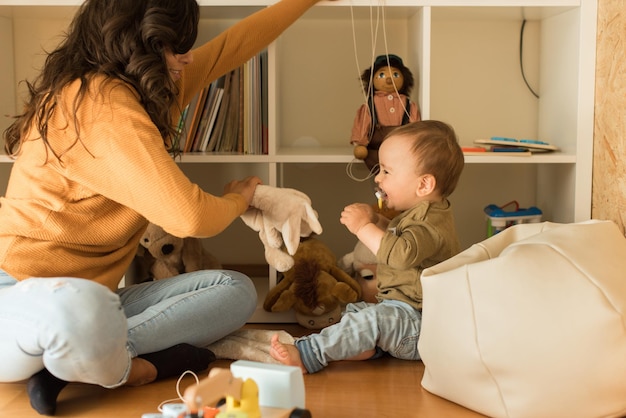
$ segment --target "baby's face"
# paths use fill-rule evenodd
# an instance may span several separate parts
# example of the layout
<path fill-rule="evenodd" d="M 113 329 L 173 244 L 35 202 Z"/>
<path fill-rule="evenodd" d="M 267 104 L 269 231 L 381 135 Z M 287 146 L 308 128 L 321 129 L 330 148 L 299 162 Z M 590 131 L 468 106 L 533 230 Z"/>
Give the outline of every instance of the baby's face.
<path fill-rule="evenodd" d="M 416 194 L 420 183 L 420 176 L 416 173 L 417 162 L 415 153 L 411 150 L 412 140 L 407 136 L 396 136 L 392 135 L 383 142 L 379 151 L 380 171 L 374 179 L 382 191 L 388 208 L 403 211 L 408 209 L 420 202 L 420 197 Z"/>

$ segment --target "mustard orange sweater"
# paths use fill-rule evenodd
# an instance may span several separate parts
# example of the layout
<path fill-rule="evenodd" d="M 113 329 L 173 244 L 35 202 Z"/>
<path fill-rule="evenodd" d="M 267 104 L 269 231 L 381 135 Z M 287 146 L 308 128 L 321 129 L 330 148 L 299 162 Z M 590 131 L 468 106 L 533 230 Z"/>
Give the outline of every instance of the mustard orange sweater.
<path fill-rule="evenodd" d="M 78 82 L 65 87 L 49 126 L 48 134 L 52 147 L 63 155 L 61 164 L 46 148 L 36 133 L 32 132 L 13 165 L 5 198 L 0 198 L 0 268 L 19 280 L 30 277 L 76 277 L 94 280 L 115 290 L 135 254 L 139 240 L 150 220 L 176 236 L 208 237 L 218 234 L 247 209 L 246 200 L 239 194 L 229 194 L 219 197 L 206 193 L 184 175 L 165 149 L 161 136 L 142 106 L 135 91 L 121 81 L 106 82 L 96 77 L 77 114 L 70 111 L 78 89 Z M 176 109 L 183 109 L 198 91 L 225 73 L 241 65 L 266 46 L 318 0 L 283 0 L 245 19 L 194 51 L 194 62 L 186 66 L 179 84 L 181 94 Z M 80 126 L 80 142 L 71 147 L 75 140 L 74 117 Z"/>

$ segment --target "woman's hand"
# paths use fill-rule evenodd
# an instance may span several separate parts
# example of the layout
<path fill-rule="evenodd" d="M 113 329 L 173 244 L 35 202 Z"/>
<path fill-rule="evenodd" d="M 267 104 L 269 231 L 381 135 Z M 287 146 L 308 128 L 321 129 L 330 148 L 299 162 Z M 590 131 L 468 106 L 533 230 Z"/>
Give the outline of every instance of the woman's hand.
<path fill-rule="evenodd" d="M 236 193 L 242 195 L 246 200 L 248 206 L 250 206 L 257 185 L 262 184 L 262 182 L 260 178 L 256 176 L 250 176 L 240 181 L 234 180 L 225 185 L 224 190 L 224 194 L 232 193 Z"/>

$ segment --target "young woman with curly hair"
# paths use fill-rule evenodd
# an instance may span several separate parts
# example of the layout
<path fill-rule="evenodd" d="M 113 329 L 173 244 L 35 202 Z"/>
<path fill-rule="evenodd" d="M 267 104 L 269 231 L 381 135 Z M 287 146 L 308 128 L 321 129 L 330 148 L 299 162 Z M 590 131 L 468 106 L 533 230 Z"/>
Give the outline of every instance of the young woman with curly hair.
<path fill-rule="evenodd" d="M 210 41 L 192 50 L 198 31 L 199 7 L 195 0 L 86 0 L 78 11 L 60 45 L 48 55 L 39 78 L 28 84 L 29 96 L 22 113 L 5 132 L 5 149 L 15 160 L 5 196 L 0 199 L 0 354 L 0 382 L 14 382 L 28 379 L 27 388 L 32 406 L 41 414 L 54 415 L 58 395 L 69 381 L 95 384 L 110 388 L 148 383 L 157 379 L 177 375 L 186 370 L 204 370 L 215 357 L 204 347 L 244 325 L 258 303 L 252 280 L 238 272 L 220 270 L 192 272 L 168 279 L 118 288 L 149 221 L 177 236 L 211 237 L 221 232 L 247 209 L 260 179 L 255 176 L 226 184 L 222 197 L 208 194 L 187 178 L 171 156 L 176 125 L 183 109 L 201 89 L 261 51 L 318 0 L 283 0 L 240 21 Z"/>

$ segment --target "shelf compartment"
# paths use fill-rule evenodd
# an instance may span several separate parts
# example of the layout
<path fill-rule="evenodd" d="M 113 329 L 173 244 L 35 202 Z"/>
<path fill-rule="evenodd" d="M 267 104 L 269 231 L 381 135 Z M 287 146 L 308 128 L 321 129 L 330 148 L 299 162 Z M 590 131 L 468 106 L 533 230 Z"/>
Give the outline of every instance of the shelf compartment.
<path fill-rule="evenodd" d="M 363 6 L 350 7 L 350 2 L 340 1 L 321 4 L 313 8 L 284 32 L 275 44 L 274 89 L 270 78 L 270 91 L 276 92 L 275 101 L 270 100 L 270 143 L 277 147 L 269 152 L 290 161 L 294 160 L 293 153 L 289 148 L 314 147 L 334 149 L 348 147 L 354 119 L 360 106 L 366 101 L 360 81 L 360 74 L 370 66 L 374 57 L 387 53 L 400 55 L 413 73 L 416 81 L 411 97 L 418 97 L 421 93 L 421 83 L 428 79 L 421 74 L 424 49 L 413 41 L 423 33 L 423 8 L 418 6 L 384 7 L 384 22 L 378 20 L 380 10 L 369 3 L 358 3 Z M 377 42 L 372 46 L 371 29 L 379 23 Z M 351 150 L 346 153 L 348 162 L 352 154 Z M 329 158 L 324 150 L 323 158 Z M 425 102 L 420 99 L 413 99 L 418 102 Z"/>

